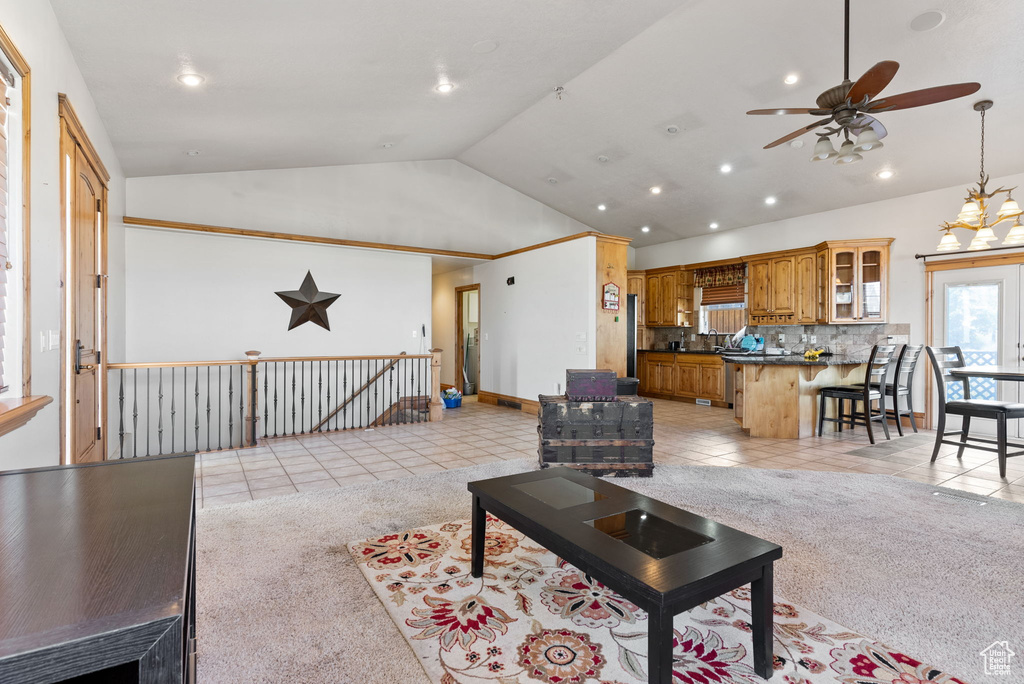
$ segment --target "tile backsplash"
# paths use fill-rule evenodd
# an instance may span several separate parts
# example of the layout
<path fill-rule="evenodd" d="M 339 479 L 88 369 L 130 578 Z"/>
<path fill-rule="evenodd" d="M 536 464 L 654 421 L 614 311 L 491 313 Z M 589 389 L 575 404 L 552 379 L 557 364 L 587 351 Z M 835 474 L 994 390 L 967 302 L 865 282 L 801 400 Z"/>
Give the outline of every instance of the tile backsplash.
<path fill-rule="evenodd" d="M 811 348 L 825 347 L 837 354 L 858 354 L 866 351 L 876 344 L 890 343 L 898 345 L 911 343 L 910 334 L 910 324 L 888 324 L 826 325 L 748 326 L 747 334 L 764 336 L 766 347 L 783 347 L 790 351 L 801 352 Z M 697 328 L 669 327 L 647 328 L 649 341 L 646 347 L 659 350 L 668 349 L 670 341 L 682 341 L 683 348 L 700 349 L 704 342 L 704 336 L 697 334 L 696 341 L 689 338 L 697 332 Z M 718 344 L 724 344 L 731 335 L 720 335 Z M 808 342 L 801 342 L 801 335 L 808 335 Z M 783 342 L 778 341 L 781 333 L 785 338 Z M 809 342 L 811 335 L 817 340 L 813 343 Z M 708 344 L 717 344 L 712 339 Z"/>

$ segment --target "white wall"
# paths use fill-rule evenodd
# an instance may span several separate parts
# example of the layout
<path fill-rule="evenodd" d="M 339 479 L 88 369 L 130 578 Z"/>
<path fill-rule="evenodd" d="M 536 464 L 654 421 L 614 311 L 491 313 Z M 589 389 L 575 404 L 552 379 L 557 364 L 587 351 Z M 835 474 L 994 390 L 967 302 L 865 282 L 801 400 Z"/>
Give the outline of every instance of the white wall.
<path fill-rule="evenodd" d="M 58 92 L 66 93 L 111 176 L 109 187 L 109 328 L 108 353 L 115 358 L 123 353 L 123 304 L 124 286 L 119 270 L 123 257 L 124 178 L 102 122 L 48 2 L 44 0 L 0 0 L 0 23 L 30 65 L 32 82 L 31 176 L 31 288 L 32 341 L 38 341 L 40 331 L 61 329 L 61 245 Z M 0 469 L 56 465 L 59 461 L 59 413 L 60 355 L 58 351 L 41 352 L 36 345 L 32 352 L 32 392 L 49 395 L 55 400 L 26 425 L 0 438 Z"/>
<path fill-rule="evenodd" d="M 128 216 L 178 221 L 494 254 L 585 231 L 588 227 L 455 160 L 429 161 L 134 178 L 128 181 Z"/>
<path fill-rule="evenodd" d="M 430 258 L 419 255 L 129 227 L 126 236 L 127 268 L 127 362 L 223 360 L 241 359 L 245 350 L 258 349 L 265 357 L 330 355 L 337 356 L 418 353 L 429 348 L 431 321 Z M 331 328 L 330 332 L 310 322 L 288 331 L 291 309 L 273 293 L 298 289 L 308 269 L 320 290 L 342 295 L 327 311 Z M 427 327 L 427 342 L 420 336 L 421 324 Z"/>
<path fill-rule="evenodd" d="M 535 400 L 538 394 L 554 394 L 558 383 L 564 392 L 565 369 L 570 368 L 593 368 L 596 362 L 595 344 L 597 292 L 596 281 L 596 238 L 586 237 L 484 263 L 474 267 L 434 276 L 434 343 L 446 351 L 442 356 L 442 382 L 453 383 L 455 377 L 454 358 L 455 314 L 454 287 L 480 282 L 481 364 L 479 390 L 515 397 Z M 515 277 L 515 285 L 506 285 L 508 277 Z"/>

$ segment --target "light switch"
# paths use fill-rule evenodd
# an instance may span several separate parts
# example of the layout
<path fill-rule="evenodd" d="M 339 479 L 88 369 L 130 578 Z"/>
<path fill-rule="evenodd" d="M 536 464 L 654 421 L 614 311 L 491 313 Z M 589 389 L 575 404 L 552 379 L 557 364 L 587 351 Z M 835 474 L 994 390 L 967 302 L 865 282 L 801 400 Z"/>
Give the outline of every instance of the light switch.
<path fill-rule="evenodd" d="M 49 330 L 49 349 L 54 350 L 59 349 L 60 345 L 60 332 L 57 330 Z"/>

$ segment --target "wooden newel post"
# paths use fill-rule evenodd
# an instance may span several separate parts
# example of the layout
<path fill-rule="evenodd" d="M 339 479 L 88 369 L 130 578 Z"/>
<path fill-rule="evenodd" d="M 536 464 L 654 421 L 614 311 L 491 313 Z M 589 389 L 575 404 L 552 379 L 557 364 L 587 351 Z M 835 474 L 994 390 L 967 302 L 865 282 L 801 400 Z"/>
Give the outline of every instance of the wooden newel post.
<path fill-rule="evenodd" d="M 258 401 L 258 363 L 261 352 L 256 350 L 250 350 L 245 352 L 249 365 L 247 376 L 248 377 L 246 399 L 247 411 L 245 428 L 242 432 L 241 439 L 242 446 L 257 446 L 259 412 Z"/>
<path fill-rule="evenodd" d="M 443 413 L 443 406 L 440 387 L 441 381 L 441 353 L 443 350 L 439 348 L 429 350 L 432 355 L 431 364 L 431 392 L 429 402 L 429 419 L 431 422 L 436 421 L 441 421 Z"/>

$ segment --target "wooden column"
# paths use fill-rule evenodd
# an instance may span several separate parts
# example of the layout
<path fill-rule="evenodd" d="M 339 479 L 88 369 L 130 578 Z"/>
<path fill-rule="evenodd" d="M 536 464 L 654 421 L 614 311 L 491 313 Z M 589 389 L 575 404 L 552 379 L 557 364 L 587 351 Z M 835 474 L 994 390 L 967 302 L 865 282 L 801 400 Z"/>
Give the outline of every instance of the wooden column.
<path fill-rule="evenodd" d="M 254 350 L 250 350 L 245 352 L 249 364 L 246 370 L 247 384 L 247 391 L 245 401 L 247 413 L 241 437 L 241 445 L 250 447 L 257 446 L 258 426 L 259 418 L 258 403 L 257 366 L 261 352 Z"/>
<path fill-rule="evenodd" d="M 612 235 L 601 235 L 596 237 L 596 286 L 598 294 L 595 338 L 596 368 L 614 370 L 620 378 L 626 376 L 626 355 L 627 333 L 626 325 L 627 283 L 627 249 L 630 239 Z M 620 289 L 620 308 L 616 310 L 607 310 L 603 308 L 603 286 L 609 282 L 614 282 Z"/>
<path fill-rule="evenodd" d="M 431 422 L 436 421 L 441 421 L 443 413 L 443 405 L 440 388 L 441 380 L 440 374 L 441 358 L 442 349 L 438 348 L 430 349 L 432 356 L 430 367 L 431 367 L 431 392 L 429 402 L 429 419 Z"/>

